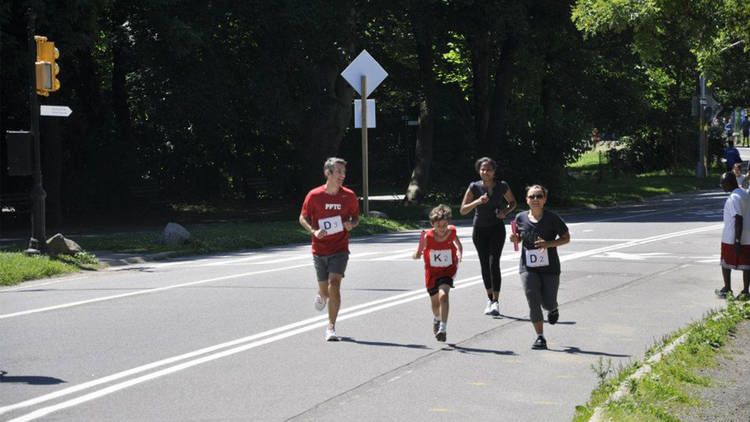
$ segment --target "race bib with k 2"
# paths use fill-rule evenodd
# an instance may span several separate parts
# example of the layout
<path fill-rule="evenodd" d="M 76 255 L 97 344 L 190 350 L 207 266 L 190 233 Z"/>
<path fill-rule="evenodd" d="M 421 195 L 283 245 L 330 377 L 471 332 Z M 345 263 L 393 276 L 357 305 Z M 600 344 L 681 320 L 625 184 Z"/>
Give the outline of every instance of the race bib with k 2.
<path fill-rule="evenodd" d="M 450 267 L 452 264 L 452 257 L 451 250 L 449 249 L 447 250 L 431 250 L 429 254 L 430 262 L 430 267 Z"/>
<path fill-rule="evenodd" d="M 318 221 L 318 227 L 326 231 L 328 235 L 334 234 L 343 231 L 344 229 L 342 221 L 341 216 L 337 215 L 332 217 L 320 219 Z"/>
<path fill-rule="evenodd" d="M 526 249 L 526 267 L 539 267 L 548 266 L 549 262 L 548 249 Z"/>

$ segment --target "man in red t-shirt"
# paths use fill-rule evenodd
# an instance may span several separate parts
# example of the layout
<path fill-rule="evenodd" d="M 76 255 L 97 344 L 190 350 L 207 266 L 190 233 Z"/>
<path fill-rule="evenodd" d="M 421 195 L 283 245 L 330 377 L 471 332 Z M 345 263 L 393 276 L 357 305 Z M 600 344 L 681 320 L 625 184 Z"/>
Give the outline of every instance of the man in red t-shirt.
<path fill-rule="evenodd" d="M 303 204 L 299 220 L 301 226 L 312 235 L 312 253 L 319 286 L 319 291 L 314 301 L 315 308 L 320 311 L 328 304 L 329 321 L 325 338 L 328 342 L 340 340 L 335 331 L 335 324 L 341 301 L 340 286 L 348 263 L 349 251 L 348 247 L 349 233 L 359 222 L 359 205 L 355 193 L 342 185 L 346 175 L 346 161 L 340 158 L 329 157 L 323 167 L 326 183 L 308 192 Z"/>

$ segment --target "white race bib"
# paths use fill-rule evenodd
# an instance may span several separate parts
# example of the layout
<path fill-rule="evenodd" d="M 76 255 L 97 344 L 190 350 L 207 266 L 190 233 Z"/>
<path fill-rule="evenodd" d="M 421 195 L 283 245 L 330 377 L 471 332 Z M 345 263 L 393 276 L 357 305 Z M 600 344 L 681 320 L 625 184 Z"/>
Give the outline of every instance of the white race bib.
<path fill-rule="evenodd" d="M 320 219 L 318 221 L 318 227 L 326 231 L 328 235 L 334 234 L 343 231 L 344 229 L 342 221 L 341 216 L 337 215 L 332 217 Z"/>
<path fill-rule="evenodd" d="M 452 264 L 452 254 L 450 249 L 446 250 L 430 250 L 429 256 L 430 260 L 430 267 L 450 267 Z"/>
<path fill-rule="evenodd" d="M 548 249 L 526 249 L 526 267 L 539 267 L 548 266 L 549 262 Z"/>

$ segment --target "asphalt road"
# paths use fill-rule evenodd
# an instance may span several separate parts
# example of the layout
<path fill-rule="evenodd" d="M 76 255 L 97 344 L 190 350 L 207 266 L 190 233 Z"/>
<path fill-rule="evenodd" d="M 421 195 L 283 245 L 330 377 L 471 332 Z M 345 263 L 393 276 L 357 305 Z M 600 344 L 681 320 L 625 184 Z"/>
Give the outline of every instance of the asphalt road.
<path fill-rule="evenodd" d="M 419 239 L 417 231 L 355 239 L 343 289 L 343 304 L 337 327 L 342 343 L 324 342 L 327 314 L 316 312 L 311 304 L 317 288 L 308 245 L 293 245 L 246 252 L 119 267 L 106 271 L 32 282 L 0 291 L 0 420 L 150 421 L 223 420 L 360 420 L 569 421 L 576 405 L 585 403 L 598 380 L 593 368 L 601 358 L 616 366 L 638 359 L 657 340 L 723 304 L 712 292 L 721 285 L 718 265 L 722 207 L 725 195 L 716 191 L 668 197 L 619 208 L 580 211 L 563 215 L 570 228 L 572 241 L 561 249 L 560 323 L 545 328 L 550 350 L 530 350 L 534 337 L 517 271 L 518 255 L 508 243 L 502 256 L 501 318 L 482 315 L 486 299 L 468 223 L 459 221 L 459 235 L 466 251 L 452 293 L 447 345 L 434 341 L 421 261 L 409 259 Z"/>

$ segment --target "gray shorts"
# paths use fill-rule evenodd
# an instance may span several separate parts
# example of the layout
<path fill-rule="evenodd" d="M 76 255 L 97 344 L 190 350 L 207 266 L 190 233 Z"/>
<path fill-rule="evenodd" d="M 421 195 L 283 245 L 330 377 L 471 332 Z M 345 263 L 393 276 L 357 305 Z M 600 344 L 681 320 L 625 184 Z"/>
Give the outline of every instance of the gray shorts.
<path fill-rule="evenodd" d="M 348 262 L 349 256 L 349 252 L 344 252 L 326 256 L 313 255 L 313 259 L 318 281 L 321 282 L 328 282 L 330 273 L 341 274 L 343 278 Z"/>

